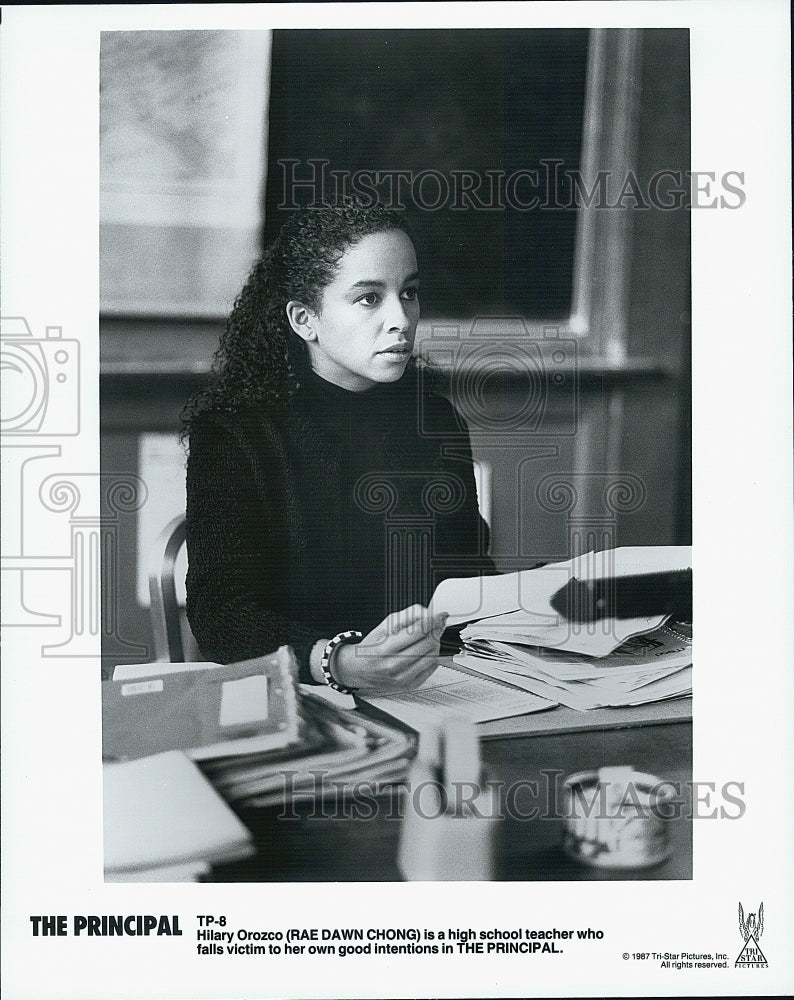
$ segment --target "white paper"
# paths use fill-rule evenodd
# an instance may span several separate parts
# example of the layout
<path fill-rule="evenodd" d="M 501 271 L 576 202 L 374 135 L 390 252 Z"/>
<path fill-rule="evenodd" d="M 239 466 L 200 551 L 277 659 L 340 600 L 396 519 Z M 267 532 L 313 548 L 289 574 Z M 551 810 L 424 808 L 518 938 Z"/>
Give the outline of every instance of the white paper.
<path fill-rule="evenodd" d="M 491 617 L 520 609 L 530 615 L 540 628 L 553 627 L 560 619 L 550 604 L 551 597 L 571 579 L 573 565 L 568 561 L 534 569 L 493 576 L 453 578 L 442 581 L 435 590 L 430 606 L 433 613 L 447 613 L 450 626 L 473 620 Z"/>
<path fill-rule="evenodd" d="M 440 719 L 447 715 L 474 723 L 489 721 L 552 708 L 554 702 L 462 673 L 446 666 L 439 666 L 427 681 L 415 690 L 399 695 L 370 697 L 366 699 L 368 703 L 419 731 L 437 726 Z"/>
<path fill-rule="evenodd" d="M 250 834 L 194 764 L 182 752 L 172 751 L 128 762 L 105 764 L 103 769 L 105 808 L 104 840 L 105 866 L 109 871 L 144 869 L 187 863 L 203 862 L 239 856 L 242 849 L 250 853 Z"/>
<path fill-rule="evenodd" d="M 595 635 L 601 631 L 601 640 L 598 647 L 606 652 L 629 636 L 643 629 L 659 627 L 661 618 L 652 625 L 649 620 L 629 619 L 609 624 L 616 631 L 616 642 L 610 647 L 603 626 L 588 627 L 568 622 L 551 607 L 552 597 L 573 578 L 581 580 L 614 579 L 634 575 L 691 568 L 691 546 L 634 546 L 586 553 L 573 559 L 516 572 L 492 576 L 446 579 L 435 590 L 430 606 L 434 613 L 448 612 L 448 625 L 512 614 L 513 618 L 499 620 L 499 626 L 517 623 L 539 637 L 536 643 L 600 655 L 587 641 L 592 634 L 593 643 L 599 642 Z"/>
<path fill-rule="evenodd" d="M 219 722 L 220 726 L 233 726 L 258 721 L 265 721 L 268 716 L 268 684 L 267 677 L 262 674 L 222 683 Z"/>

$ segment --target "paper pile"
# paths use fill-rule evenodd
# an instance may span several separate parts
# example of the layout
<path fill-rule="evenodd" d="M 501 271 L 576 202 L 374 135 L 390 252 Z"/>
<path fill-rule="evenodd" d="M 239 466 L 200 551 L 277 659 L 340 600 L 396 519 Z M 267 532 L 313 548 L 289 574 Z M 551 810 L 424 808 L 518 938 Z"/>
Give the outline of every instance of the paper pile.
<path fill-rule="evenodd" d="M 157 663 L 122 665 L 115 669 L 113 679 L 102 684 L 103 756 L 104 760 L 130 760 L 169 750 L 182 750 L 195 761 L 236 754 L 277 751 L 298 743 L 301 737 L 301 723 L 293 653 L 288 647 L 283 647 L 274 654 L 224 666 L 212 663 Z"/>
<path fill-rule="evenodd" d="M 687 547 L 631 547 L 586 554 L 567 561 L 509 575 L 472 581 L 447 581 L 437 589 L 433 603 L 445 603 L 457 586 L 459 606 L 478 606 L 489 614 L 462 629 L 463 651 L 454 659 L 458 665 L 577 710 L 642 704 L 691 693 L 691 626 L 668 621 L 668 615 L 633 617 L 607 617 L 584 621 L 569 620 L 551 606 L 556 594 L 570 581 L 627 580 L 640 575 L 691 569 L 691 550 Z"/>
<path fill-rule="evenodd" d="M 377 786 L 402 778 L 413 755 L 413 736 L 366 718 L 300 690 L 296 680 L 297 668 L 291 648 L 283 647 L 272 655 L 226 666 L 206 662 L 123 665 L 115 669 L 112 681 L 103 683 L 103 744 L 105 760 L 130 760 L 177 748 L 198 764 L 222 798 L 236 807 L 277 805 L 289 798 L 344 794 L 345 781 L 365 781 Z"/>
<path fill-rule="evenodd" d="M 649 632 L 631 637 L 606 656 L 597 657 L 480 637 L 476 625 L 464 631 L 465 646 L 463 652 L 455 657 L 455 662 L 486 676 L 504 681 L 537 695 L 577 710 L 635 705 L 691 694 L 692 680 L 691 627 L 685 631 L 683 626 L 664 624 Z"/>
<path fill-rule="evenodd" d="M 414 739 L 412 735 L 370 719 L 336 708 L 323 699 L 304 693 L 300 701 L 306 729 L 300 745 L 283 754 L 250 754 L 224 757 L 202 762 L 202 769 L 219 793 L 236 808 L 273 806 L 288 801 L 345 794 L 345 786 L 350 783 L 367 783 L 376 792 L 380 787 L 403 779 L 414 753 Z"/>

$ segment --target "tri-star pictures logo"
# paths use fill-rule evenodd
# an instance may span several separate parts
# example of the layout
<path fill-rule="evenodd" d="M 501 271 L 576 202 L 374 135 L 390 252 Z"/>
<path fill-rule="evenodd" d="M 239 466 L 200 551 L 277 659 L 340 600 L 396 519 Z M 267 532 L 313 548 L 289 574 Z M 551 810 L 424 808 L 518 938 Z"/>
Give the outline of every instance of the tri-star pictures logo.
<path fill-rule="evenodd" d="M 760 948 L 759 941 L 763 933 L 764 925 L 763 901 L 759 906 L 757 914 L 750 912 L 745 920 L 743 908 L 739 902 L 739 918 L 740 932 L 745 943 L 735 962 L 735 967 L 750 968 L 767 968 L 768 964 L 765 957 Z"/>

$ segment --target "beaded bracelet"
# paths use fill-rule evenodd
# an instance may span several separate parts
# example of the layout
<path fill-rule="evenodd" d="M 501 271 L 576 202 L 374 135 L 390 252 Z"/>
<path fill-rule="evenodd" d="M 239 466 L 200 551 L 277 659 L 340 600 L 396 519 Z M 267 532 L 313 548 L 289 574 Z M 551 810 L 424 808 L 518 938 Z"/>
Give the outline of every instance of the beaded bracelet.
<path fill-rule="evenodd" d="M 326 684 L 341 693 L 347 694 L 351 694 L 357 689 L 353 688 L 349 688 L 339 684 L 333 676 L 330 669 L 330 660 L 333 652 L 338 646 L 351 641 L 360 641 L 363 637 L 362 633 L 354 630 L 349 630 L 338 634 L 328 642 L 324 649 L 321 660 L 321 668 Z"/>

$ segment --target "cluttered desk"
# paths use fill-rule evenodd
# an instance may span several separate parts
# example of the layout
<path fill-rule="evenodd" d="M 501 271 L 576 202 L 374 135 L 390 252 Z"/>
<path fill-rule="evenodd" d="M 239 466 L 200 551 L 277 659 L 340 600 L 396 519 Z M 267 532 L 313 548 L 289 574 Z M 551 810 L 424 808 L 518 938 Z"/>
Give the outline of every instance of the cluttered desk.
<path fill-rule="evenodd" d="M 462 628 L 460 646 L 419 689 L 397 696 L 357 699 L 298 684 L 291 649 L 233 665 L 164 663 L 120 666 L 103 686 L 103 743 L 105 798 L 105 876 L 108 881 L 215 881 L 659 879 L 691 879 L 691 624 L 691 571 L 689 549 L 618 549 L 501 577 L 444 582 L 432 598 Z"/>

